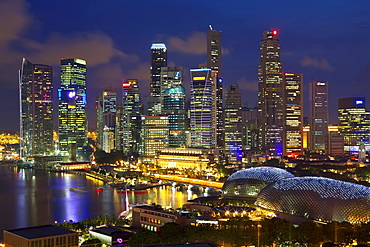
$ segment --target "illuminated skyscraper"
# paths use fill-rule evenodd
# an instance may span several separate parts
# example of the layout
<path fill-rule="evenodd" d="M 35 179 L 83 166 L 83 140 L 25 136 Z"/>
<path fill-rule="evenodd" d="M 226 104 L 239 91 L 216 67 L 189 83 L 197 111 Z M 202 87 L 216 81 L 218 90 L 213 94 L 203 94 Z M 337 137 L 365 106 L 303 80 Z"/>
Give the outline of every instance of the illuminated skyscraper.
<path fill-rule="evenodd" d="M 72 161 L 79 160 L 77 154 L 82 150 L 84 146 L 87 146 L 87 127 L 86 104 L 87 104 L 86 97 L 86 61 L 81 59 L 74 58 L 70 59 L 61 59 L 61 87 L 58 91 L 59 109 L 59 150 L 62 155 L 69 156 Z"/>
<path fill-rule="evenodd" d="M 142 148 L 141 152 L 143 159 L 148 161 L 152 161 L 156 155 L 158 151 L 162 150 L 168 147 L 168 139 L 169 135 L 168 122 L 168 116 L 142 116 L 141 120 L 142 122 Z"/>
<path fill-rule="evenodd" d="M 161 93 L 162 115 L 168 116 L 169 138 L 169 147 L 180 147 L 186 145 L 185 124 L 185 119 L 186 115 L 185 110 L 185 89 L 183 86 L 183 67 L 161 67 Z"/>
<path fill-rule="evenodd" d="M 106 127 L 109 131 L 114 133 L 116 124 L 116 115 L 117 101 L 117 97 L 116 93 L 112 87 L 104 89 L 102 93 L 98 97 L 96 102 L 97 120 L 96 118 L 97 130 L 97 141 L 98 147 L 102 148 L 103 144 L 103 136 L 104 130 Z M 110 149 L 105 151 L 110 152 Z M 113 138 L 114 140 L 114 135 Z"/>
<path fill-rule="evenodd" d="M 338 100 L 338 128 L 339 132 L 344 138 L 344 151 L 348 152 L 351 151 L 356 151 L 357 153 L 359 145 L 362 143 L 366 146 L 370 146 L 370 112 L 366 111 L 365 104 L 365 97 L 359 97 L 357 98 L 344 98 Z"/>
<path fill-rule="evenodd" d="M 218 77 L 222 77 L 222 32 L 211 29 L 207 31 L 207 67 L 211 69 L 213 71 L 217 73 Z"/>
<path fill-rule="evenodd" d="M 191 147 L 206 148 L 216 149 L 216 118 L 217 114 L 216 109 L 216 77 L 210 69 L 190 69 L 191 76 L 190 93 L 190 127 Z"/>
<path fill-rule="evenodd" d="M 129 79 L 122 83 L 122 106 L 117 117 L 116 145 L 116 150 L 121 150 L 125 153 L 129 155 L 136 155 L 139 153 L 141 141 L 140 137 L 141 129 L 141 123 L 142 105 L 138 83 L 137 79 Z"/>
<path fill-rule="evenodd" d="M 151 62 L 150 71 L 151 82 L 150 83 L 150 95 L 148 99 L 148 113 L 153 116 L 161 114 L 161 70 L 162 67 L 167 67 L 167 49 L 164 43 L 153 43 L 151 47 L 151 51 L 150 62 Z"/>
<path fill-rule="evenodd" d="M 20 157 L 23 158 L 36 155 L 51 155 L 53 151 L 53 80 L 52 67 L 49 65 L 33 64 L 24 58 L 23 59 L 22 66 L 19 77 L 20 103 L 20 112 L 21 116 L 20 129 Z"/>
<path fill-rule="evenodd" d="M 258 100 L 259 114 L 258 123 L 260 131 L 259 138 L 260 136 L 260 145 L 261 149 L 269 151 L 270 156 L 274 157 L 278 157 L 282 155 L 282 151 L 283 145 L 282 141 L 283 135 L 282 131 L 283 129 L 283 110 L 282 87 L 282 65 L 280 61 L 280 42 L 277 38 L 278 32 L 275 30 L 263 32 L 263 39 L 260 43 L 260 62 L 258 66 Z"/>
<path fill-rule="evenodd" d="M 327 148 L 328 128 L 328 82 L 311 81 L 310 84 L 310 98 L 309 96 L 310 104 L 310 114 L 311 118 L 310 127 L 310 141 L 309 139 L 310 146 L 310 150 L 313 152 L 326 153 Z"/>
<path fill-rule="evenodd" d="M 283 140 L 284 146 L 284 155 L 302 155 L 302 141 L 303 119 L 303 99 L 302 91 L 303 75 L 300 73 L 283 73 L 283 88 L 284 96 L 283 94 L 284 110 L 284 121 L 283 130 L 284 136 Z"/>
<path fill-rule="evenodd" d="M 217 147 L 222 155 L 223 153 L 225 142 L 224 117 L 223 100 L 223 89 L 222 66 L 222 32 L 214 30 L 210 24 L 210 30 L 207 31 L 207 68 L 211 69 L 217 77 L 216 88 L 216 124 L 217 122 L 216 131 Z"/>
<path fill-rule="evenodd" d="M 228 91 L 225 97 L 225 110 L 224 108 L 225 116 L 224 118 L 225 122 L 225 155 L 230 163 L 241 163 L 242 159 L 242 133 L 243 129 L 242 122 L 242 109 L 241 94 L 239 90 L 239 86 L 237 85 L 228 85 Z"/>

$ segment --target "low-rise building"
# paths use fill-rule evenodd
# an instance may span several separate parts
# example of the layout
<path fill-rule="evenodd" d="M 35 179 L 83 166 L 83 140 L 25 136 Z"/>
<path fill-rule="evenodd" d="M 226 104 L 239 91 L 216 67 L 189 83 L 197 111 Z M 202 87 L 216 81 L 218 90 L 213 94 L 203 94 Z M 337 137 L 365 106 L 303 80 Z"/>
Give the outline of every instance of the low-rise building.
<path fill-rule="evenodd" d="M 78 237 L 78 233 L 67 229 L 52 225 L 42 225 L 40 226 L 28 227 L 9 230 L 4 230 L 4 239 L 5 247 L 42 247 L 46 246 L 65 247 L 78 247 L 79 241 Z"/>

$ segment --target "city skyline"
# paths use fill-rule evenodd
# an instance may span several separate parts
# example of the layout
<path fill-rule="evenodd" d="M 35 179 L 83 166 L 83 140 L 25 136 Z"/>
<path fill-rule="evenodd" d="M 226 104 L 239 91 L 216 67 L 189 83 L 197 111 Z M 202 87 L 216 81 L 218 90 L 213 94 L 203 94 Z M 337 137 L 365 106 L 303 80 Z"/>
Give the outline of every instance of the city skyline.
<path fill-rule="evenodd" d="M 192 1 L 185 3 L 161 2 L 141 4 L 125 1 L 100 6 L 93 3 L 87 7 L 84 1 L 76 3 L 73 7 L 52 2 L 40 1 L 32 3 L 21 0 L 11 1 L 5 0 L 0 3 L 0 18 L 1 22 L 0 49 L 3 55 L 0 61 L 1 87 L 0 130 L 19 131 L 19 124 L 18 75 L 23 57 L 37 64 L 49 64 L 53 66 L 54 88 L 60 88 L 59 62 L 61 58 L 81 58 L 87 61 L 87 93 L 89 128 L 95 128 L 94 100 L 102 89 L 111 84 L 119 92 L 122 78 L 129 79 L 137 79 L 144 97 L 149 95 L 150 67 L 150 47 L 153 42 L 163 42 L 168 48 L 168 66 L 184 66 L 185 76 L 184 85 L 187 92 L 190 84 L 190 69 L 206 62 L 206 37 L 210 23 L 214 30 L 222 31 L 224 89 L 227 85 L 238 84 L 242 93 L 242 101 L 252 107 L 257 103 L 257 70 L 259 58 L 259 43 L 261 39 L 261 31 L 278 29 L 281 43 L 282 72 L 303 73 L 303 81 L 305 108 L 304 115 L 308 117 L 308 84 L 311 79 L 329 82 L 329 99 L 330 123 L 337 123 L 337 98 L 358 97 L 366 97 L 366 83 L 370 75 L 370 65 L 365 42 L 369 35 L 370 19 L 367 15 L 370 5 L 365 1 L 353 3 L 346 1 L 329 1 L 320 4 L 306 1 L 294 6 L 290 2 L 278 3 L 267 1 L 268 4 L 231 2 L 227 4 L 217 0 L 212 6 Z M 166 10 L 161 18 L 153 19 L 156 11 L 162 8 Z M 134 18 L 138 13 L 146 13 L 147 17 Z M 111 18 L 96 18 L 96 16 L 107 16 Z M 79 11 L 84 6 L 87 11 Z M 81 25 L 72 24 L 77 22 Z"/>

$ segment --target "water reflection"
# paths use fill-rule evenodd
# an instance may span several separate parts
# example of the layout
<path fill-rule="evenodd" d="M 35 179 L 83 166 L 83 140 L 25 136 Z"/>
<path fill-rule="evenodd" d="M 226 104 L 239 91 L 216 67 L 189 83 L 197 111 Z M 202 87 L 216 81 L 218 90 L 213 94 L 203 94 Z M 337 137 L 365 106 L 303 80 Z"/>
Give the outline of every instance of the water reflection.
<path fill-rule="evenodd" d="M 4 229 L 10 229 L 37 225 L 42 224 L 49 224 L 55 221 L 61 222 L 65 220 L 77 221 L 102 215 L 118 215 L 121 211 L 125 210 L 125 202 L 126 198 L 125 193 L 118 193 L 119 191 L 107 185 L 104 185 L 101 181 L 80 175 L 60 173 L 55 173 L 42 170 L 24 169 L 19 169 L 11 167 L 0 167 L 0 239 L 2 239 L 2 233 Z M 186 201 L 203 195 L 203 191 L 190 189 L 184 186 L 180 187 L 163 186 L 140 191 L 127 193 L 129 204 L 144 203 L 155 203 L 165 207 L 180 208 Z M 95 190 L 101 186 L 103 191 L 99 193 Z M 82 188 L 80 190 L 69 190 L 76 187 Z"/>

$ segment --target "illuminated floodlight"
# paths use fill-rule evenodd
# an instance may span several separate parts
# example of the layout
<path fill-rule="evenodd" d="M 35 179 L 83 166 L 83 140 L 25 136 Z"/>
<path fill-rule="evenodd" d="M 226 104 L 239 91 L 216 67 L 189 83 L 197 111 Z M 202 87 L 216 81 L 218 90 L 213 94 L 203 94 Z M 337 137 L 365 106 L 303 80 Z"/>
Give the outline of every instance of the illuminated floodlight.
<path fill-rule="evenodd" d="M 356 105 L 363 104 L 363 101 L 361 100 L 356 100 Z"/>

